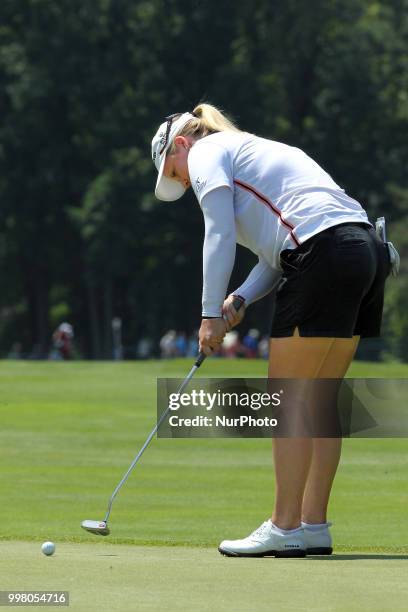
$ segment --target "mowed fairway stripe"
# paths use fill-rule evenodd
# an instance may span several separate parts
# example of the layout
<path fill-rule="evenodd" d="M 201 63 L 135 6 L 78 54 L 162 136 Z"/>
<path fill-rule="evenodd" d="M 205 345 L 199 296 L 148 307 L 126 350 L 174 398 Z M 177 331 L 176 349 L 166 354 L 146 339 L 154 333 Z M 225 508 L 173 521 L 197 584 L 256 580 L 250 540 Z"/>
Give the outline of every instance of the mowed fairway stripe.
<path fill-rule="evenodd" d="M 314 558 L 287 560 L 269 558 L 261 559 L 231 559 L 222 557 L 215 549 L 171 547 L 137 547 L 99 543 L 89 544 L 58 544 L 55 556 L 49 558 L 42 555 L 39 543 L 13 542 L 2 541 L 1 546 L 0 574 L 1 590 L 68 590 L 70 594 L 70 609 L 75 610 L 196 610 L 257 611 L 268 610 L 289 611 L 302 610 L 331 611 L 388 610 L 399 611 L 406 610 L 408 555 L 351 554 L 334 556 L 328 559 Z"/>
<path fill-rule="evenodd" d="M 95 538 L 79 529 L 82 519 L 103 518 L 110 495 L 154 425 L 156 416 L 156 376 L 185 376 L 191 366 L 191 359 L 181 360 L 113 363 L 81 362 L 0 362 L 0 466 L 0 489 L 4 503 L 0 505 L 0 539 L 29 541 L 51 539 L 92 543 Z M 234 539 L 246 535 L 270 515 L 274 497 L 274 484 L 270 440 L 238 439 L 197 440 L 155 439 L 116 499 L 112 514 L 110 542 L 142 546 L 184 545 L 214 547 L 223 538 Z M 329 518 L 332 522 L 335 551 L 358 550 L 389 553 L 407 552 L 408 536 L 407 507 L 408 439 L 344 439 L 344 450 L 330 505 Z M 198 374 L 208 376 L 259 376 L 267 370 L 264 361 L 209 359 Z M 354 375 L 408 376 L 407 364 L 371 364 L 358 362 L 352 366 Z"/>

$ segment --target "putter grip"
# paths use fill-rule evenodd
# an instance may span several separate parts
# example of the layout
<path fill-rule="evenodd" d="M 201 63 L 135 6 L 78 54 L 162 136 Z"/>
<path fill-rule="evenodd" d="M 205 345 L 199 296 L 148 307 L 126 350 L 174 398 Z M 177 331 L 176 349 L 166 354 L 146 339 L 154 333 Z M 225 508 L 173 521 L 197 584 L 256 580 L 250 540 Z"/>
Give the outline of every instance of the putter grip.
<path fill-rule="evenodd" d="M 235 297 L 233 301 L 233 304 L 234 308 L 238 311 L 241 307 L 243 305 L 244 301 L 243 299 L 239 297 Z M 200 352 L 194 365 L 198 368 L 203 363 L 207 356 L 201 351 Z"/>

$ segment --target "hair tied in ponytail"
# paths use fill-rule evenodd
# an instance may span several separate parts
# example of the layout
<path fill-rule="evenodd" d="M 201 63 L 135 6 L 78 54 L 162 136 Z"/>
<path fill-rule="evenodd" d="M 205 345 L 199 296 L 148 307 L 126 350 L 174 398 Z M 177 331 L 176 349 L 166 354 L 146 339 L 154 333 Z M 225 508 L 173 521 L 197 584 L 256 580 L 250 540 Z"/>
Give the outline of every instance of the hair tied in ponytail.
<path fill-rule="evenodd" d="M 225 115 L 216 107 L 207 103 L 200 103 L 192 110 L 191 114 L 193 118 L 187 122 L 177 135 L 186 136 L 190 136 L 195 140 L 202 138 L 214 133 L 224 131 L 241 132 L 229 118 Z M 175 150 L 174 141 L 169 150 L 169 154 L 173 154 Z"/>

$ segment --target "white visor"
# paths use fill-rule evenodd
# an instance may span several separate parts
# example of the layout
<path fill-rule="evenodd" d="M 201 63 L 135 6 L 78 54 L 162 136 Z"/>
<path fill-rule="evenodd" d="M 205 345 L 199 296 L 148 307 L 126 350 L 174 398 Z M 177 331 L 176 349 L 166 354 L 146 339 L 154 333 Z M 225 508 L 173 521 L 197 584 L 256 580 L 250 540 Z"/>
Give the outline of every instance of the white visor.
<path fill-rule="evenodd" d="M 169 131 L 167 135 L 168 125 L 168 120 L 161 124 L 152 141 L 152 158 L 158 172 L 158 176 L 155 191 L 155 195 L 159 200 L 166 201 L 174 201 L 178 199 L 185 193 L 185 189 L 181 183 L 175 180 L 167 178 L 163 174 L 167 151 L 172 144 L 175 136 L 177 135 L 187 122 L 195 117 L 190 113 L 184 113 L 172 121 Z"/>

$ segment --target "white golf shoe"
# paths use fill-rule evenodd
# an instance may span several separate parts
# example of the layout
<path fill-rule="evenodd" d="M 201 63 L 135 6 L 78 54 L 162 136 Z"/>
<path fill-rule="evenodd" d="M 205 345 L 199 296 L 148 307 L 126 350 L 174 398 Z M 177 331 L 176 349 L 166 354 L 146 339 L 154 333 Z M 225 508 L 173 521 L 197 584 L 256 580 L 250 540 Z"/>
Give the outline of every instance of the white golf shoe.
<path fill-rule="evenodd" d="M 332 523 L 326 523 L 319 525 L 312 525 L 302 522 L 302 526 L 304 531 L 304 539 L 306 546 L 306 551 L 307 555 L 328 555 L 332 554 L 332 540 L 329 528 Z"/>
<path fill-rule="evenodd" d="M 268 520 L 246 538 L 239 540 L 225 540 L 221 542 L 218 549 L 221 554 L 232 557 L 262 557 L 266 556 L 285 557 L 304 557 L 306 554 L 306 547 L 304 537 L 304 533 L 302 527 L 292 530 L 288 533 L 284 533 L 280 530 L 276 529 L 271 520 Z"/>

